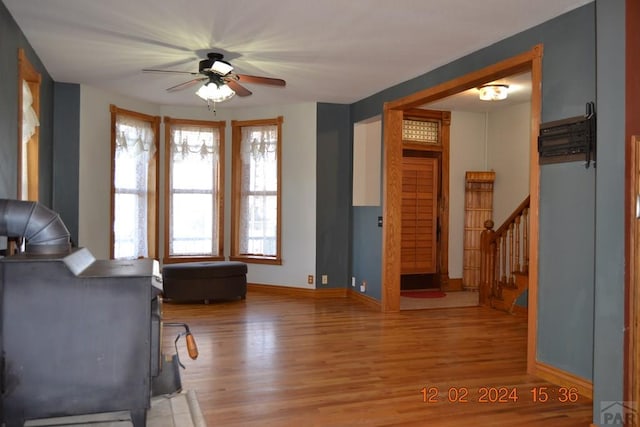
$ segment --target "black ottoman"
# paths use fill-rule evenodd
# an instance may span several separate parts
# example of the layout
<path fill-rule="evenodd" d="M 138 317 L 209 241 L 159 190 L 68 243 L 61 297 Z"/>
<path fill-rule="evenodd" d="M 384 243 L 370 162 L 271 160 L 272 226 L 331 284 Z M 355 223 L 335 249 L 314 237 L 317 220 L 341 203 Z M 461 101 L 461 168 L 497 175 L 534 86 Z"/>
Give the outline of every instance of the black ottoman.
<path fill-rule="evenodd" d="M 228 261 L 221 261 L 217 262 L 195 262 L 164 265 L 162 269 L 163 285 L 163 293 L 165 298 L 172 301 L 194 301 L 225 300 L 241 298 L 246 299 L 246 280 L 247 266 L 244 262 Z"/>

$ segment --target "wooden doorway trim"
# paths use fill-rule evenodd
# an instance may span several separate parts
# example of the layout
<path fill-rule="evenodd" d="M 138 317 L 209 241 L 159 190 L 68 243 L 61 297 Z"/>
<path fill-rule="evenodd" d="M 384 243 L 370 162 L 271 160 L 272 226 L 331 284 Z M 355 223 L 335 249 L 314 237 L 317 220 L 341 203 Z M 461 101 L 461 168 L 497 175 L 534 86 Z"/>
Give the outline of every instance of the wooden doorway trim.
<path fill-rule="evenodd" d="M 625 234 L 629 237 L 628 250 L 628 277 L 629 284 L 626 288 L 626 300 L 625 323 L 627 332 L 625 336 L 625 401 L 639 402 L 640 396 L 640 329 L 638 326 L 640 319 L 640 294 L 639 290 L 640 282 L 640 219 L 638 218 L 640 197 L 640 135 L 631 136 L 628 159 L 631 176 L 628 195 L 629 202 L 628 207 L 629 225 L 631 232 Z"/>
<path fill-rule="evenodd" d="M 382 243 L 382 310 L 388 312 L 399 311 L 400 305 L 401 196 L 402 182 L 402 127 L 403 111 L 418 107 L 501 78 L 526 72 L 531 72 L 532 87 L 530 129 L 530 236 L 529 247 L 530 259 L 528 311 L 529 320 L 528 335 L 527 370 L 533 372 L 535 363 L 537 311 L 539 191 L 539 170 L 537 148 L 537 138 L 539 130 L 541 107 L 541 80 L 543 47 L 540 43 L 528 51 L 495 64 L 402 98 L 385 103 L 383 115 L 384 130 L 383 137 L 383 211 L 384 221 Z"/>
<path fill-rule="evenodd" d="M 440 181 L 437 201 L 438 207 L 439 236 L 437 244 L 437 268 L 438 282 L 442 290 L 450 290 L 448 266 L 449 231 L 449 179 L 451 111 L 438 111 L 423 109 L 410 109 L 404 111 L 403 119 L 436 119 L 440 124 L 440 144 L 432 146 L 424 144 L 414 144 L 404 140 L 402 145 L 404 157 L 409 153 L 428 153 L 438 158 L 440 171 L 439 177 Z"/>

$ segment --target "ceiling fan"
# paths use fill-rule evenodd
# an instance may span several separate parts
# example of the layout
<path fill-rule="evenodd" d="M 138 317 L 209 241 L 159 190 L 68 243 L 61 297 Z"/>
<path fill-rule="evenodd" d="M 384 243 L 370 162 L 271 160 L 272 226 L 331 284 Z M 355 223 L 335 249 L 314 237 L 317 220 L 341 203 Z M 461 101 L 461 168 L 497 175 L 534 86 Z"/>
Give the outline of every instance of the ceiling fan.
<path fill-rule="evenodd" d="M 196 77 L 190 80 L 165 89 L 169 92 L 172 92 L 185 89 L 196 85 L 200 83 L 204 83 L 201 89 L 213 85 L 212 88 L 224 88 L 225 85 L 233 91 L 226 99 L 229 99 L 234 93 L 242 97 L 248 96 L 253 93 L 246 88 L 241 83 L 270 85 L 273 86 L 285 86 L 286 82 L 282 79 L 241 74 L 233 72 L 233 66 L 228 62 L 223 60 L 223 54 L 213 52 L 207 53 L 207 59 L 199 60 L 199 67 L 197 72 L 154 69 L 143 69 L 142 72 L 181 74 L 188 74 Z M 206 99 L 204 95 L 198 95 L 200 96 Z"/>

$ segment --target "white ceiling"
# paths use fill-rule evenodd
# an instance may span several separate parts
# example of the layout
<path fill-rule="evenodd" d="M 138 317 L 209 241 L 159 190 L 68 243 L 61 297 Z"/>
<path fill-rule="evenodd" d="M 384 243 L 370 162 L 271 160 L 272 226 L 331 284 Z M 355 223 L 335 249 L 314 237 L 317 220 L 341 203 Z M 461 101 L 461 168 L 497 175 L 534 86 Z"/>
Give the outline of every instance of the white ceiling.
<path fill-rule="evenodd" d="M 164 89 L 190 79 L 190 76 L 141 73 L 143 67 L 197 72 L 198 61 L 211 51 L 222 52 L 238 73 L 281 78 L 288 82 L 285 88 L 245 84 L 254 94 L 243 98 L 237 96 L 223 104 L 228 108 L 303 102 L 351 103 L 422 74 L 458 58 L 587 3 L 593 0 L 350 0 L 227 0 L 108 0 L 98 1 L 76 0 L 2 0 L 22 30 L 55 81 L 84 84 L 159 104 L 188 105 L 204 105 L 194 94 L 195 88 L 169 93 Z"/>
<path fill-rule="evenodd" d="M 423 106 L 421 107 L 436 110 L 440 110 L 476 112 L 487 112 L 494 111 L 518 104 L 530 101 L 531 95 L 531 72 L 521 73 L 488 83 L 508 85 L 508 96 L 506 100 L 496 101 L 483 101 L 479 99 L 479 92 L 478 88 L 473 88 L 454 95 Z"/>

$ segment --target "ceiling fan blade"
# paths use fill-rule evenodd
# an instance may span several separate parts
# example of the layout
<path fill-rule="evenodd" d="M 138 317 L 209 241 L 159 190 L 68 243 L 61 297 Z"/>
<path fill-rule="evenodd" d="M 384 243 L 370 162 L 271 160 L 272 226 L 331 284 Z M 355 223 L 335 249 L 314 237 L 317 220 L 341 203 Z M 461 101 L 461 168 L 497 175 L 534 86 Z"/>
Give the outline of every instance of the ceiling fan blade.
<path fill-rule="evenodd" d="M 193 72 L 183 71 L 171 70 L 151 69 L 143 69 L 142 72 L 148 73 L 152 73 L 173 74 L 184 74 L 195 75 L 193 76 L 200 74 L 199 72 Z"/>
<path fill-rule="evenodd" d="M 282 79 L 273 78 L 256 76 L 241 74 L 236 74 L 239 82 L 246 83 L 262 84 L 266 85 L 281 86 L 285 86 L 286 82 Z"/>
<path fill-rule="evenodd" d="M 196 78 L 179 84 L 168 88 L 166 89 L 169 93 L 170 92 L 181 90 L 188 88 L 208 79 L 207 77 L 202 77 L 200 78 Z"/>
<path fill-rule="evenodd" d="M 252 94 L 253 93 L 238 83 L 234 80 L 226 80 L 226 83 L 238 96 L 243 97 L 248 96 Z"/>

